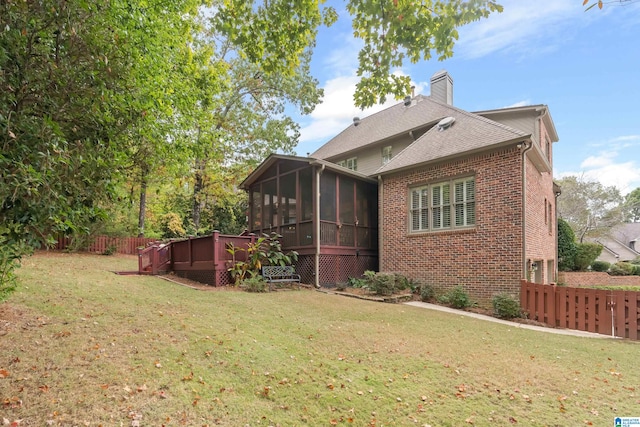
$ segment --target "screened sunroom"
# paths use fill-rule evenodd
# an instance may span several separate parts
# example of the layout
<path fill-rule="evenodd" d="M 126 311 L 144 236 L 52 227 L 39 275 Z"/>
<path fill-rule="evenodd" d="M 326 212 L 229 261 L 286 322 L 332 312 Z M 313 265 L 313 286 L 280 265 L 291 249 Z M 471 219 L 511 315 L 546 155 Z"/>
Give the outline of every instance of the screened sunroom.
<path fill-rule="evenodd" d="M 365 270 L 378 270 L 378 240 L 377 217 L 378 201 L 376 180 L 332 163 L 310 158 L 279 155 L 271 155 L 240 185 L 249 193 L 249 231 L 258 235 L 276 232 L 282 236 L 281 241 L 284 251 L 295 250 L 300 254 L 295 268 L 304 283 L 320 286 L 330 286 L 347 281 L 348 277 L 360 277 Z"/>

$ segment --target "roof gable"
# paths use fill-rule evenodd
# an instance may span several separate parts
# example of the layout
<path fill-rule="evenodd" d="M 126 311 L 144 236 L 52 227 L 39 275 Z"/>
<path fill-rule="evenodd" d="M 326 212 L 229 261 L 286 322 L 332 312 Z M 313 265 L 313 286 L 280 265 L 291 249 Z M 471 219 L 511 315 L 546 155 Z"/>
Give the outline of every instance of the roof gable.
<path fill-rule="evenodd" d="M 528 139 L 531 135 L 524 132 L 475 114 L 449 106 L 446 116 L 456 119 L 449 128 L 441 130 L 438 126 L 434 126 L 427 132 L 379 169 L 375 174 L 383 174 L 416 166 L 422 164 L 454 157 L 466 153 L 478 152 L 494 146 Z"/>
<path fill-rule="evenodd" d="M 360 120 L 358 125 L 352 124 L 313 153 L 311 157 L 322 159 L 329 159 L 399 135 L 406 134 L 411 131 L 433 124 L 442 118 L 447 116 L 451 106 L 434 100 L 427 96 L 417 95 L 411 101 L 411 105 L 406 105 L 402 102 Z"/>

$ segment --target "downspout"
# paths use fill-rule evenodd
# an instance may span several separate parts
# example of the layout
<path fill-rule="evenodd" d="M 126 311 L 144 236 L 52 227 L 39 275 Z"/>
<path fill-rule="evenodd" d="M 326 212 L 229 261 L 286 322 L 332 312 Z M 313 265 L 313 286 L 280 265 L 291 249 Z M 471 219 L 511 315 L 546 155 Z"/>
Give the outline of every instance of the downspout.
<path fill-rule="evenodd" d="M 378 221 L 377 228 L 378 226 L 378 270 L 380 271 L 383 264 L 383 253 L 384 255 L 383 246 L 384 239 L 383 230 L 383 223 L 382 223 L 384 216 L 384 203 L 382 203 L 384 194 L 383 180 L 381 176 L 382 175 L 378 175 Z"/>
<path fill-rule="evenodd" d="M 320 260 L 320 250 L 321 252 L 320 236 L 320 178 L 325 168 L 325 164 L 322 164 L 321 167 L 316 169 L 316 204 L 315 221 L 316 225 L 315 236 L 316 247 L 315 256 L 315 272 L 314 270 L 315 281 L 314 285 L 318 290 L 320 287 L 320 280 L 319 276 L 320 270 L 319 266 Z"/>
<path fill-rule="evenodd" d="M 521 148 L 522 164 L 522 267 L 523 279 L 527 280 L 527 263 L 526 240 L 526 190 L 527 186 L 526 173 L 526 154 L 533 146 L 533 142 L 525 142 L 518 144 L 518 148 Z"/>
<path fill-rule="evenodd" d="M 555 213 L 555 227 L 554 231 L 555 237 L 555 252 L 554 273 L 554 279 L 557 284 L 558 281 L 558 273 L 559 269 L 558 264 L 559 264 L 558 241 L 558 208 L 557 210 L 558 202 L 558 198 L 561 194 L 561 191 L 554 191 L 555 199 L 555 203 L 554 207 Z"/>

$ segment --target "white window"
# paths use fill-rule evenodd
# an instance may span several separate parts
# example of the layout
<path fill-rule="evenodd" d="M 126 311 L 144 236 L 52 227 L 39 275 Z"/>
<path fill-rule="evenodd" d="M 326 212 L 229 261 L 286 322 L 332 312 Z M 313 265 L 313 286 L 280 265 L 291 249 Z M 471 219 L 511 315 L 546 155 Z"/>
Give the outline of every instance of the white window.
<path fill-rule="evenodd" d="M 392 146 L 384 146 L 382 150 L 382 163 L 383 165 L 387 163 L 391 160 L 392 156 Z"/>
<path fill-rule="evenodd" d="M 425 231 L 434 231 L 475 226 L 475 178 L 471 177 L 418 187 L 410 189 L 410 232 Z"/>
<path fill-rule="evenodd" d="M 357 171 L 357 159 L 358 158 L 354 157 L 338 162 L 338 165 L 349 169 L 355 171 Z"/>

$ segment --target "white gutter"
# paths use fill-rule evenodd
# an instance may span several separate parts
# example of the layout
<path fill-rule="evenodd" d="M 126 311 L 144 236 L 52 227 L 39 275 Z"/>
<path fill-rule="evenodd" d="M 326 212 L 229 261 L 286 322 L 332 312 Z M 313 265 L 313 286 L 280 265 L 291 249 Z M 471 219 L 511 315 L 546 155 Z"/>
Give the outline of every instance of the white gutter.
<path fill-rule="evenodd" d="M 320 253 L 321 249 L 320 238 L 320 178 L 325 168 L 325 164 L 321 164 L 320 168 L 316 168 L 316 204 L 315 221 L 316 225 L 315 234 L 316 249 L 315 254 L 315 272 L 314 270 L 315 281 L 314 285 L 316 288 L 320 288 L 320 277 L 319 279 L 320 267 L 319 265 L 320 261 Z"/>

